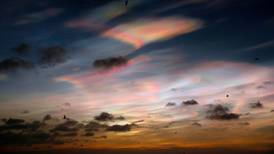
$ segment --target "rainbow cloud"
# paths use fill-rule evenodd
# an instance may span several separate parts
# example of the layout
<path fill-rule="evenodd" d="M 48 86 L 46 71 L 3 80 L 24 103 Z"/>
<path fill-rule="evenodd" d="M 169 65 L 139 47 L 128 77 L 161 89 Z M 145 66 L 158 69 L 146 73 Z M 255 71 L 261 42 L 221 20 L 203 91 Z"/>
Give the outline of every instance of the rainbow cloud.
<path fill-rule="evenodd" d="M 89 71 L 85 73 L 76 75 L 67 75 L 58 77 L 54 79 L 54 81 L 59 82 L 66 82 L 70 83 L 75 86 L 78 87 L 82 88 L 90 84 L 87 84 L 92 82 L 101 83 L 100 80 L 101 82 L 103 78 L 115 78 L 114 75 L 125 70 L 126 68 L 146 62 L 150 61 L 150 58 L 147 56 L 139 56 L 139 57 L 129 60 L 129 61 L 126 66 L 115 67 L 109 70 L 97 70 Z"/>
<path fill-rule="evenodd" d="M 175 17 L 166 17 L 168 18 L 163 18 L 157 19 L 159 18 L 142 19 L 132 22 L 119 25 L 109 30 L 105 31 L 102 35 L 106 37 L 113 38 L 120 41 L 133 45 L 136 49 L 140 48 L 149 43 L 158 41 L 162 40 L 166 40 L 176 36 L 192 32 L 202 27 L 202 22 L 199 20 L 187 18 Z"/>

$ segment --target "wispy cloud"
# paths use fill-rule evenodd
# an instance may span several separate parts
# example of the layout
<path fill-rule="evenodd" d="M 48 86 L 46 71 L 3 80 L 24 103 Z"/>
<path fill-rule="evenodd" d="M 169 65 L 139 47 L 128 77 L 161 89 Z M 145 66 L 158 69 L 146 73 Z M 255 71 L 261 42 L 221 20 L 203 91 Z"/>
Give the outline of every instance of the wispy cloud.
<path fill-rule="evenodd" d="M 244 48 L 237 50 L 241 52 L 252 51 L 268 47 L 274 46 L 274 40 L 272 40 L 258 44 L 254 45 Z"/>
<path fill-rule="evenodd" d="M 62 8 L 48 8 L 48 9 L 37 12 L 35 12 L 28 14 L 25 15 L 20 17 L 16 22 L 15 25 L 22 25 L 34 23 L 40 22 L 59 15 L 64 11 Z"/>
<path fill-rule="evenodd" d="M 120 1 L 116 1 L 116 2 L 109 3 L 92 11 L 83 17 L 69 21 L 65 23 L 65 27 L 74 28 L 84 28 L 93 31 L 103 29 L 107 26 L 105 24 L 111 20 L 124 14 L 129 11 L 129 7 L 125 7 Z"/>

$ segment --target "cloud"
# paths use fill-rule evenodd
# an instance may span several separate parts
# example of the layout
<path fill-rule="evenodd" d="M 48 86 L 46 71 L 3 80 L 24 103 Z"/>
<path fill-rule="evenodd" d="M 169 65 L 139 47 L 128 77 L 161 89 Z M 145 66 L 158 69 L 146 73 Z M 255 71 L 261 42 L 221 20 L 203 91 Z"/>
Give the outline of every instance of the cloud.
<path fill-rule="evenodd" d="M 71 119 L 67 119 L 64 123 L 59 124 L 54 127 L 55 128 L 51 130 L 51 132 L 60 133 L 76 132 L 78 131 L 81 125 L 82 124 L 80 124 L 76 121 Z"/>
<path fill-rule="evenodd" d="M 111 20 L 124 14 L 128 11 L 128 7 L 124 7 L 120 2 L 116 1 L 107 4 L 101 7 L 97 8 L 93 10 L 87 15 L 86 16 L 79 19 L 73 20 L 66 23 L 65 24 L 66 27 L 73 28 L 84 28 L 92 31 L 99 30 L 105 27 L 105 24 Z M 137 1 L 133 3 L 138 3 Z"/>
<path fill-rule="evenodd" d="M 192 123 L 192 126 L 198 127 L 202 127 L 202 124 L 198 123 L 199 122 L 196 122 Z"/>
<path fill-rule="evenodd" d="M 44 115 L 43 122 L 45 122 L 52 119 L 52 116 L 48 114 L 45 116 Z"/>
<path fill-rule="evenodd" d="M 0 132 L 0 136 L 1 140 L 0 141 L 0 145 L 18 145 L 18 144 L 22 145 L 37 144 L 42 143 L 46 143 L 50 137 L 50 134 L 43 132 L 30 132 L 24 133 L 6 132 Z"/>
<path fill-rule="evenodd" d="M 119 41 L 127 43 L 132 45 L 137 49 L 138 49 L 149 43 L 150 43 L 162 40 L 167 40 L 173 37 L 192 32 L 202 27 L 202 22 L 199 20 L 187 18 L 175 17 L 168 17 L 164 18 L 151 18 L 141 19 L 131 22 L 122 24 L 108 30 L 102 33 L 102 37 L 103 36 L 119 40 Z"/>
<path fill-rule="evenodd" d="M 0 62 L 0 72 L 12 72 L 16 71 L 20 69 L 30 69 L 34 67 L 33 63 L 28 61 L 24 59 L 18 58 L 7 58 L 9 59 L 5 59 L 1 61 Z"/>
<path fill-rule="evenodd" d="M 90 121 L 86 126 L 85 124 L 85 131 L 89 132 L 92 131 L 98 131 L 100 129 L 108 127 L 106 126 L 108 125 L 97 123 L 99 122 L 94 121 Z"/>
<path fill-rule="evenodd" d="M 25 110 L 20 113 L 24 114 L 29 114 L 31 112 L 29 110 Z"/>
<path fill-rule="evenodd" d="M 9 118 L 11 119 L 5 120 L 5 124 L 1 126 L 0 127 L 0 131 L 4 131 L 17 130 L 34 131 L 38 130 L 42 125 L 43 124 L 39 121 L 34 121 L 30 123 L 26 123 L 25 120 L 21 119 L 15 119 Z"/>
<path fill-rule="evenodd" d="M 59 46 L 53 46 L 55 47 L 50 47 L 46 49 L 45 48 L 42 52 L 42 55 L 40 61 L 40 63 L 44 66 L 48 67 L 55 66 L 59 64 L 64 63 L 66 60 L 66 50 L 63 48 Z"/>
<path fill-rule="evenodd" d="M 7 125 L 20 124 L 24 123 L 26 121 L 22 119 L 15 119 L 11 118 L 9 119 L 5 122 Z"/>
<path fill-rule="evenodd" d="M 113 121 L 114 120 L 114 116 L 112 114 L 105 112 L 103 112 L 99 115 L 94 117 L 95 120 L 100 121 Z"/>
<path fill-rule="evenodd" d="M 264 80 L 263 85 L 273 85 L 274 83 L 274 81 L 265 81 Z"/>
<path fill-rule="evenodd" d="M 264 81 L 263 83 L 257 86 L 257 89 L 266 89 L 272 87 L 274 85 L 274 81 Z"/>
<path fill-rule="evenodd" d="M 195 100 L 186 100 L 188 101 L 184 101 L 183 100 L 182 105 L 198 105 L 198 102 Z"/>
<path fill-rule="evenodd" d="M 103 59 L 99 59 L 94 61 L 93 65 L 95 68 L 104 69 L 110 69 L 114 67 L 117 67 L 126 65 L 128 62 L 128 58 L 120 56 L 121 57 L 112 57 Z"/>
<path fill-rule="evenodd" d="M 78 131 L 80 125 L 79 124 L 77 121 L 71 119 L 67 119 L 65 122 L 57 125 L 55 127 L 52 131 L 53 132 L 73 132 Z"/>
<path fill-rule="evenodd" d="M 78 135 L 78 133 L 74 131 L 70 132 L 66 132 L 62 134 L 58 134 L 59 136 L 66 137 L 74 137 Z M 57 135 L 57 134 L 56 133 L 56 135 Z"/>
<path fill-rule="evenodd" d="M 127 124 L 125 125 L 117 125 L 109 126 L 107 129 L 107 131 L 124 132 L 126 132 L 131 130 L 132 126 L 133 125 Z"/>
<path fill-rule="evenodd" d="M 263 104 L 259 101 L 258 102 L 252 103 L 249 104 L 250 108 L 256 109 L 263 108 Z"/>
<path fill-rule="evenodd" d="M 89 83 L 95 83 L 93 84 L 105 82 L 104 81 L 106 80 L 101 80 L 107 78 L 114 77 L 116 74 L 121 73 L 127 71 L 125 68 L 133 67 L 137 65 L 141 65 L 141 64 L 146 62 L 150 59 L 149 58 L 145 56 L 142 56 L 132 59 L 129 60 L 126 66 L 114 67 L 112 69 L 104 70 L 100 69 L 102 70 L 89 71 L 84 73 L 69 75 L 60 76 L 55 78 L 55 81 L 60 82 L 67 82 L 74 85 L 74 86 L 81 87 L 93 87 L 89 85 L 91 84 Z"/>
<path fill-rule="evenodd" d="M 21 44 L 14 48 L 14 51 L 19 54 L 25 54 L 31 50 L 31 48 L 29 44 L 25 43 L 21 43 Z"/>
<path fill-rule="evenodd" d="M 84 134 L 86 135 L 84 136 L 94 136 L 96 134 L 92 132 L 88 132 Z"/>
<path fill-rule="evenodd" d="M 217 105 L 210 105 L 208 110 L 207 113 L 207 117 L 208 119 L 217 120 L 230 120 L 237 119 L 241 116 L 239 114 L 231 113 L 229 113 L 229 108 L 223 106 L 219 104 Z"/>
<path fill-rule="evenodd" d="M 272 40 L 258 44 L 245 48 L 239 50 L 237 51 L 244 52 L 249 52 L 260 49 L 265 48 L 271 46 L 273 46 L 274 44 L 274 40 Z"/>
<path fill-rule="evenodd" d="M 176 106 L 176 103 L 172 102 L 168 102 L 166 105 L 166 107 Z"/>
<path fill-rule="evenodd" d="M 115 117 L 115 120 L 125 120 L 125 117 L 121 116 L 117 116 L 119 117 Z"/>
<path fill-rule="evenodd" d="M 100 121 L 110 121 L 121 120 L 125 120 L 125 117 L 121 116 L 115 117 L 115 116 L 111 114 L 106 112 L 102 112 L 101 114 L 94 117 L 95 120 Z"/>
<path fill-rule="evenodd" d="M 15 25 L 22 25 L 34 23 L 40 22 L 47 19 L 51 17 L 57 16 L 64 11 L 62 10 L 64 9 L 58 8 L 48 8 L 48 9 L 38 12 L 31 13 L 23 16 L 18 19 L 18 21 L 16 21 Z"/>
<path fill-rule="evenodd" d="M 20 146 L 28 144 L 44 144 L 49 143 L 49 138 L 52 144 L 53 142 L 58 141 L 58 137 L 74 137 L 78 135 L 78 130 L 80 130 L 84 125 L 76 121 L 71 119 L 67 119 L 65 122 L 61 123 L 57 123 L 47 124 L 43 122 L 39 121 L 34 121 L 28 122 L 22 119 L 17 119 L 12 118 L 8 119 L 4 119 L 2 124 L 0 126 L 0 145 L 6 145 L 4 144 L 13 145 L 15 144 Z M 50 115 L 46 115 L 44 119 L 50 120 L 49 119 Z M 105 128 L 107 127 L 106 125 Z M 1 140 L 3 139 L 4 141 Z"/>

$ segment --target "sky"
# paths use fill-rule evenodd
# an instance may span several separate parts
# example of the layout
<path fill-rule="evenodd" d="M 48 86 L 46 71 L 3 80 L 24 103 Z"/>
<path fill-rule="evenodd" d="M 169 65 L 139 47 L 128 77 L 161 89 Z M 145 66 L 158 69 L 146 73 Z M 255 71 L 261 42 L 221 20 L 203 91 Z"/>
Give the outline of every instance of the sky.
<path fill-rule="evenodd" d="M 129 0 L 127 4 L 122 0 L 46 0 L 42 1 L 30 0 L 4 0 L 0 7 L 0 115 L 1 120 L 0 125 L 0 150 L 13 151 L 14 145 L 20 150 L 66 149 L 73 148 L 80 149 L 159 148 L 224 148 L 254 150 L 274 150 L 274 51 L 274 26 L 273 1 L 269 0 L 158 0 Z"/>

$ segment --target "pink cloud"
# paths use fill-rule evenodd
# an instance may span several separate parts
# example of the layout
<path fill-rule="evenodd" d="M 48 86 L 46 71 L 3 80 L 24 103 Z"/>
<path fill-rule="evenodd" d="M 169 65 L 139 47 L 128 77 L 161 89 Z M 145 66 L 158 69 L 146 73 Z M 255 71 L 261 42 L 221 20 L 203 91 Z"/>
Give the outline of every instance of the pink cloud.
<path fill-rule="evenodd" d="M 62 76 L 55 78 L 55 81 L 60 82 L 67 82 L 72 84 L 77 87 L 83 87 L 87 85 L 88 85 L 88 83 L 96 82 L 98 85 L 102 79 L 106 79 L 115 78 L 115 75 L 121 72 L 130 68 L 130 67 L 150 60 L 150 58 L 146 56 L 142 56 L 129 60 L 129 62 L 125 65 L 117 67 L 114 67 L 108 70 L 92 70 L 86 73 L 78 75 L 70 75 Z"/>
<path fill-rule="evenodd" d="M 202 22 L 198 20 L 176 17 L 170 17 L 166 18 L 160 18 L 142 19 L 132 22 L 119 25 L 111 29 L 104 32 L 103 32 L 102 36 L 113 38 L 132 45 L 137 49 L 149 43 L 157 41 L 169 39 L 173 37 L 191 32 L 196 30 L 202 27 Z"/>

